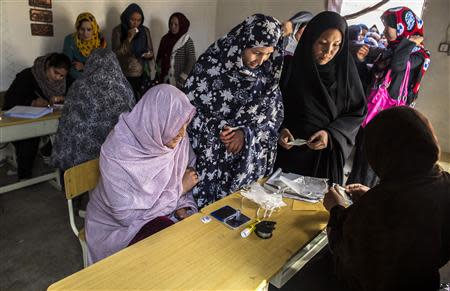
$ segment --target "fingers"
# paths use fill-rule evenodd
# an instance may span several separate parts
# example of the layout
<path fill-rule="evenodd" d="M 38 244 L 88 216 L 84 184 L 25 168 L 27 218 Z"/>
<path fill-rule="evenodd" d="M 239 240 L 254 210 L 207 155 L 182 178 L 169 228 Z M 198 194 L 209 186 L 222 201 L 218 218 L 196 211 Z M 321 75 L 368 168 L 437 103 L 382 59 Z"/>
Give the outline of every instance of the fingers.
<path fill-rule="evenodd" d="M 307 145 L 310 149 L 317 150 L 321 150 L 326 148 L 326 146 L 324 142 L 320 141 L 313 143 L 307 143 Z"/>
<path fill-rule="evenodd" d="M 346 191 L 352 192 L 353 191 L 361 189 L 364 185 L 357 183 L 353 184 L 350 184 L 345 187 Z"/>
<path fill-rule="evenodd" d="M 317 143 L 318 137 L 319 139 L 320 134 L 321 133 L 317 132 L 315 133 L 308 139 L 308 143 L 312 144 Z"/>
<path fill-rule="evenodd" d="M 289 130 L 286 129 L 286 132 L 288 137 L 288 141 L 293 141 L 295 139 L 292 134 L 291 134 Z"/>
<path fill-rule="evenodd" d="M 244 143 L 240 143 L 238 144 L 237 145 L 235 153 L 234 151 L 235 154 L 239 153 L 242 149 L 244 145 Z"/>
<path fill-rule="evenodd" d="M 236 132 L 232 131 L 228 132 L 226 132 L 223 134 L 222 135 L 223 131 L 220 135 L 220 138 L 222 142 L 227 143 L 231 142 L 236 134 Z"/>

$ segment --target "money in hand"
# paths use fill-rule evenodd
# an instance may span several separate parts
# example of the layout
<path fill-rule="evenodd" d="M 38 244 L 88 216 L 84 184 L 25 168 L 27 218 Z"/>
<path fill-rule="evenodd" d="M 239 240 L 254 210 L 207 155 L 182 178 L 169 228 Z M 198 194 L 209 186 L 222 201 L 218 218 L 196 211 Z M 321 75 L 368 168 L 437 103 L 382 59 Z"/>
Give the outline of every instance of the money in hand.
<path fill-rule="evenodd" d="M 301 139 L 296 139 L 287 143 L 289 145 L 297 146 L 301 146 L 305 144 L 307 144 L 307 140 Z"/>

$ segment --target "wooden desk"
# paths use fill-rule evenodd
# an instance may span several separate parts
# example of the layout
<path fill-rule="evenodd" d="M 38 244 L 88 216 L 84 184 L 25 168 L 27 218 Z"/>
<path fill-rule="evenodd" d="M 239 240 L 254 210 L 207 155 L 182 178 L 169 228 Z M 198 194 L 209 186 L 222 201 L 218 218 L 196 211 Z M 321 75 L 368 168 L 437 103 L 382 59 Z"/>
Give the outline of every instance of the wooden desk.
<path fill-rule="evenodd" d="M 240 230 L 232 230 L 214 220 L 205 225 L 199 220 L 204 214 L 198 213 L 144 240 L 113 255 L 50 286 L 47 290 L 242 290 L 252 290 L 265 289 L 271 277 L 277 273 L 289 259 L 321 232 L 326 225 L 328 218 L 327 211 L 312 212 L 308 211 L 291 211 L 292 201 L 288 201 L 289 205 L 270 218 L 277 221 L 277 227 L 272 238 L 267 240 L 260 239 L 253 234 L 245 239 L 240 237 Z M 203 209 L 208 212 L 225 204 L 233 205 L 240 204 L 240 198 L 235 194 Z M 257 208 L 250 202 L 245 202 L 243 212 L 247 214 L 255 212 Z"/>
<path fill-rule="evenodd" d="M 47 115 L 40 118 L 34 119 L 12 118 L 2 116 L 0 123 L 0 143 L 3 143 L 20 140 L 36 137 L 43 136 L 56 133 L 56 132 L 61 114 L 59 110 Z"/>
<path fill-rule="evenodd" d="M 61 111 L 57 111 L 37 119 L 12 118 L 2 116 L 0 122 L 0 143 L 3 143 L 21 140 L 48 135 L 55 134 L 58 127 L 59 119 L 61 115 Z M 52 173 L 47 174 L 4 186 L 0 187 L 0 194 L 1 194 L 28 186 L 46 181 L 51 181 L 56 188 L 61 189 L 59 173 L 57 170 Z"/>

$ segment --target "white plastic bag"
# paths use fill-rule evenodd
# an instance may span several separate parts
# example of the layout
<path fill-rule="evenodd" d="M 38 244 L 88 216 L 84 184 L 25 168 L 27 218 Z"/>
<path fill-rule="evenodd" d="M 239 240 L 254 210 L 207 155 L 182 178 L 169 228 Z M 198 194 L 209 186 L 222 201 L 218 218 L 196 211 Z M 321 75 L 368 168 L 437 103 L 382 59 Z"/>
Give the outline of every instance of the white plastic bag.
<path fill-rule="evenodd" d="M 261 218 L 266 218 L 271 216 L 271 215 L 275 210 L 280 208 L 286 206 L 286 203 L 281 199 L 283 198 L 281 193 L 271 192 L 268 191 L 258 183 L 254 182 L 246 189 L 241 191 L 241 195 L 246 198 L 258 204 L 259 206 L 257 213 L 257 217 L 260 218 L 260 210 L 262 209 L 265 211 Z"/>

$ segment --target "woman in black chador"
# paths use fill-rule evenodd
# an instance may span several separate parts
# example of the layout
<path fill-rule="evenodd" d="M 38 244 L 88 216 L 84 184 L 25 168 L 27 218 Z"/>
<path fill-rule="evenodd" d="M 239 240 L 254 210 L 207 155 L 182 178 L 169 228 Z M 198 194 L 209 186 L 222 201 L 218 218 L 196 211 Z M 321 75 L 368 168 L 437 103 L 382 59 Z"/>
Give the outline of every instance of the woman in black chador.
<path fill-rule="evenodd" d="M 286 172 L 294 172 L 302 175 L 328 178 L 330 182 L 343 183 L 343 169 L 345 161 L 349 155 L 355 139 L 356 134 L 366 114 L 366 108 L 364 92 L 353 60 L 348 51 L 348 29 L 346 21 L 338 14 L 333 12 L 322 12 L 313 18 L 308 24 L 294 55 L 292 72 L 283 96 L 284 100 L 285 117 L 279 139 L 277 166 L 282 168 Z M 292 146 L 287 143 L 298 138 L 309 141 L 305 146 Z"/>

